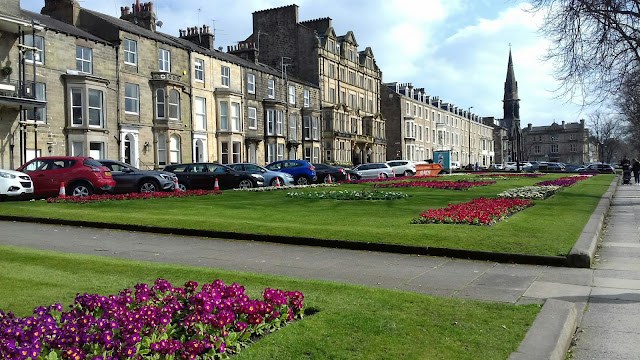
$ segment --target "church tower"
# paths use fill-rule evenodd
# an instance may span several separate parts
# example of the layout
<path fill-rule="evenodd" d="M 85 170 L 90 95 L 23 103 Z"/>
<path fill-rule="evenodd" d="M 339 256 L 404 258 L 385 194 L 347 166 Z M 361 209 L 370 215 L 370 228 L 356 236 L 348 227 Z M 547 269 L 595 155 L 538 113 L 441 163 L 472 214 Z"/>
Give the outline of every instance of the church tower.
<path fill-rule="evenodd" d="M 522 149 L 523 144 L 520 124 L 519 103 L 517 83 L 514 72 L 511 50 L 510 48 L 509 53 L 507 73 L 504 87 L 503 108 L 503 126 L 507 129 L 507 133 L 509 144 L 508 160 L 518 162 L 522 161 L 521 155 L 523 154 Z M 517 167 L 519 171 L 519 165 Z"/>

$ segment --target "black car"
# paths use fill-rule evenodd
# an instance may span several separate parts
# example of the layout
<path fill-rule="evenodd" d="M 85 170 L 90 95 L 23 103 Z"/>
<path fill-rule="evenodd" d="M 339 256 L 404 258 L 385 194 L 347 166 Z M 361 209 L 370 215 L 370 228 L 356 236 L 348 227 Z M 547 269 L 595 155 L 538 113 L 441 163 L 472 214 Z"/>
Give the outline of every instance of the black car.
<path fill-rule="evenodd" d="M 171 191 L 175 188 L 175 175 L 169 172 L 153 170 L 144 170 L 138 169 L 128 164 L 122 162 L 111 160 L 102 159 L 97 161 L 111 170 L 112 177 L 116 182 L 113 192 L 118 193 L 144 192 Z"/>
<path fill-rule="evenodd" d="M 314 163 L 312 164 L 315 168 L 317 180 L 317 183 L 328 183 L 330 174 L 332 182 L 341 181 L 346 180 L 346 173 L 344 169 L 331 165 L 320 163 Z"/>
<path fill-rule="evenodd" d="M 174 173 L 177 176 L 180 190 L 207 189 L 214 189 L 216 180 L 217 179 L 220 190 L 236 188 L 250 188 L 264 185 L 264 179 L 262 175 L 248 172 L 235 170 L 225 165 L 217 163 L 188 163 L 186 164 L 178 164 L 165 166 L 164 170 Z"/>

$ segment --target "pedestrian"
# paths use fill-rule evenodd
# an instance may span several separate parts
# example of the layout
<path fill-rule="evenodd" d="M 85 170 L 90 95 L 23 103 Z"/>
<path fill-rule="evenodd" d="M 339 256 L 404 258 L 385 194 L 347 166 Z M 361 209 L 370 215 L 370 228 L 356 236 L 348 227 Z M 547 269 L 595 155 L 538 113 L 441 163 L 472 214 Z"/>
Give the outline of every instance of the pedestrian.
<path fill-rule="evenodd" d="M 636 185 L 640 185 L 640 163 L 637 158 L 634 158 L 632 162 L 632 169 L 634 176 Z"/>

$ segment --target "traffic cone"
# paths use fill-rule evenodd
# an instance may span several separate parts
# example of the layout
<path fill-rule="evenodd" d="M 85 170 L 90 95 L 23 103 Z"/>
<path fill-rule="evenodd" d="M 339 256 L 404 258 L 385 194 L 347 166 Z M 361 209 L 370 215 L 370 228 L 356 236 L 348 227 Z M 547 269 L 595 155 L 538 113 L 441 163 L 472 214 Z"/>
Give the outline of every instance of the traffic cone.
<path fill-rule="evenodd" d="M 178 192 L 180 191 L 179 187 L 178 180 L 176 177 L 174 180 L 174 192 Z"/>
<path fill-rule="evenodd" d="M 64 198 L 66 197 L 66 193 L 65 186 L 64 182 L 61 182 L 60 185 L 59 192 L 59 196 L 60 198 Z"/>
<path fill-rule="evenodd" d="M 351 181 L 350 174 L 351 173 L 347 173 L 346 176 L 347 181 Z"/>
<path fill-rule="evenodd" d="M 279 177 L 276 177 L 276 181 L 275 185 L 276 187 L 280 187 L 281 186 L 280 182 Z"/>
<path fill-rule="evenodd" d="M 218 179 L 216 176 L 214 186 L 214 191 L 219 191 L 219 186 Z"/>
<path fill-rule="evenodd" d="M 331 174 L 328 174 L 328 184 L 331 184 L 332 182 Z"/>
<path fill-rule="evenodd" d="M 379 171 L 377 178 L 377 179 L 381 179 L 381 175 Z"/>

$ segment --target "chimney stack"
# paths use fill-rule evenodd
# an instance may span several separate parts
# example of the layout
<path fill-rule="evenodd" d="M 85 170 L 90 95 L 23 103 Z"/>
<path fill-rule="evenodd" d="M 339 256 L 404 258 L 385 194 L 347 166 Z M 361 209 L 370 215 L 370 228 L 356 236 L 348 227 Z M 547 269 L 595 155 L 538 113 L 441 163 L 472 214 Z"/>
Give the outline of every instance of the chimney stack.
<path fill-rule="evenodd" d="M 151 2 L 140 4 L 139 0 L 136 0 L 136 4 L 132 4 L 131 10 L 129 7 L 121 7 L 121 15 L 120 19 L 128 21 L 148 30 L 156 31 L 156 16 L 153 10 L 153 3 Z"/>
<path fill-rule="evenodd" d="M 210 50 L 214 50 L 214 35 L 210 31 L 210 27 L 205 24 L 198 28 L 197 26 L 189 27 L 185 30 L 179 29 L 180 38 L 187 40 L 202 47 Z"/>

